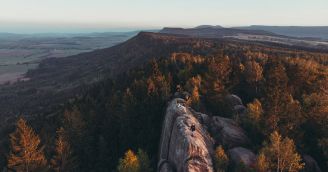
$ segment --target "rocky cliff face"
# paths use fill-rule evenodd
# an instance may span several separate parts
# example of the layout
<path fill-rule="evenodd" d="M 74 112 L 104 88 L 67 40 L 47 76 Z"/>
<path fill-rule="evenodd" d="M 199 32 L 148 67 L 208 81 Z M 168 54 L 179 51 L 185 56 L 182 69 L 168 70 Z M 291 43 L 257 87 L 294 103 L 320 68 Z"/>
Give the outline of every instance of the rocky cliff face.
<path fill-rule="evenodd" d="M 160 161 L 158 165 L 158 171 L 162 172 L 181 171 L 194 171 L 213 172 L 213 167 L 211 154 L 213 154 L 214 142 L 207 131 L 193 114 L 188 108 L 185 104 L 186 102 L 182 99 L 177 98 L 171 101 L 167 109 L 166 115 L 164 123 L 162 132 L 162 136 L 160 146 Z"/>
<path fill-rule="evenodd" d="M 167 108 L 166 115 L 163 125 L 160 147 L 160 154 L 158 166 L 158 172 L 210 172 L 215 171 L 213 163 L 214 151 L 216 145 L 223 145 L 231 150 L 228 151 L 231 160 L 236 164 L 244 163 L 247 166 L 251 166 L 255 160 L 255 154 L 247 149 L 240 146 L 249 146 L 249 140 L 245 133 L 233 120 L 220 117 L 212 117 L 195 111 L 188 107 L 185 100 L 180 98 L 174 98 L 169 104 Z M 241 100 L 237 103 L 231 103 L 239 106 L 242 105 Z"/>
<path fill-rule="evenodd" d="M 211 116 L 195 111 L 186 105 L 186 99 L 190 98 L 187 93 L 185 93 L 180 95 L 175 93 L 175 97 L 168 105 L 165 118 L 163 125 L 160 144 L 158 168 L 158 172 L 211 172 L 215 171 L 214 158 L 214 151 L 216 146 L 223 145 L 229 158 L 229 171 L 245 171 L 239 167 L 242 167 L 247 169 L 253 167 L 256 160 L 256 156 L 250 149 L 251 143 L 245 132 L 234 120 L 217 116 Z M 225 97 L 225 102 L 230 110 L 229 111 L 234 118 L 244 117 L 242 116 L 246 114 L 246 109 L 238 96 L 234 95 L 229 95 Z M 311 156 L 303 155 L 303 160 L 305 163 L 305 167 L 304 171 L 310 171 L 321 172 L 316 161 Z"/>

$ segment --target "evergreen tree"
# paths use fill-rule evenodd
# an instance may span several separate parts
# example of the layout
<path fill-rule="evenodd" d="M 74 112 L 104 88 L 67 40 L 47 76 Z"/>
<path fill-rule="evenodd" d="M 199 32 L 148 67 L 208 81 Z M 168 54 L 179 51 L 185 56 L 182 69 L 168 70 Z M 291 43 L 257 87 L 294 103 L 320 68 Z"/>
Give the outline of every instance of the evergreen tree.
<path fill-rule="evenodd" d="M 96 166 L 96 170 L 101 172 L 104 171 L 108 171 L 110 167 L 108 165 L 110 162 L 112 157 L 110 157 L 109 148 L 109 147 L 104 137 L 103 136 L 99 136 L 98 140 L 98 144 L 97 149 L 98 147 Z"/>
<path fill-rule="evenodd" d="M 328 138 L 324 138 L 319 140 L 319 145 L 318 145 L 320 148 L 324 157 L 326 167 L 328 167 Z"/>
<path fill-rule="evenodd" d="M 255 165 L 255 168 L 257 172 L 268 172 L 269 170 L 269 163 L 267 159 L 263 153 L 260 153 L 257 157 Z"/>
<path fill-rule="evenodd" d="M 217 147 L 215 151 L 215 156 L 214 161 L 216 172 L 225 172 L 227 169 L 229 160 L 227 155 L 226 155 L 224 150 L 222 146 L 221 145 Z"/>
<path fill-rule="evenodd" d="M 47 163 L 46 159 L 44 155 L 43 148 L 40 144 L 40 139 L 35 133 L 31 127 L 29 127 L 24 119 L 20 118 L 16 125 L 16 131 L 10 134 L 10 142 L 11 150 L 10 154 L 8 158 L 8 168 L 14 170 L 18 172 L 38 172 L 46 169 L 46 165 Z"/>
<path fill-rule="evenodd" d="M 262 105 L 260 101 L 257 99 L 254 100 L 254 101 L 248 104 L 247 105 L 247 117 L 251 122 L 255 123 L 255 126 L 256 124 L 257 126 L 260 121 L 262 117 L 263 113 Z"/>
<path fill-rule="evenodd" d="M 283 108 L 287 98 L 288 94 L 288 87 L 287 89 L 288 78 L 285 71 L 285 68 L 281 61 L 275 59 L 271 59 L 267 64 L 268 68 L 266 71 L 266 75 L 265 94 L 266 99 L 265 110 L 267 119 L 266 122 L 266 130 L 268 130 L 265 134 L 269 135 L 272 132 L 278 129 L 279 120 L 280 120 L 279 116 L 284 110 Z"/>
<path fill-rule="evenodd" d="M 257 99 L 254 99 L 254 101 L 247 104 L 247 114 L 245 117 L 241 118 L 242 122 L 242 126 L 247 132 L 249 136 L 252 140 L 254 144 L 261 145 L 263 140 L 264 135 L 263 130 L 264 132 L 263 122 L 264 120 L 263 115 L 264 111 L 263 113 L 262 103 Z"/>
<path fill-rule="evenodd" d="M 64 115 L 64 119 L 63 121 L 64 127 L 66 130 L 66 131 L 73 140 L 78 142 L 83 137 L 85 128 L 86 128 L 86 123 L 83 118 L 81 113 L 77 106 L 75 106 L 71 109 L 73 110 L 65 110 Z"/>
<path fill-rule="evenodd" d="M 290 137 L 294 139 L 301 140 L 301 134 L 302 136 L 301 129 L 301 125 L 304 123 L 305 119 L 303 114 L 301 110 L 301 106 L 299 101 L 294 99 L 292 95 L 290 93 L 283 102 L 285 103 L 280 106 L 282 110 L 279 114 L 279 120 L 280 118 L 279 125 L 279 130 L 282 135 L 285 135 Z"/>
<path fill-rule="evenodd" d="M 200 89 L 199 89 L 201 85 L 201 77 L 199 75 L 195 77 L 190 78 L 186 84 L 186 88 L 190 93 L 191 91 L 191 96 L 188 102 L 188 104 L 194 108 L 194 109 L 199 110 L 200 106 Z"/>
<path fill-rule="evenodd" d="M 139 149 L 137 155 L 138 161 L 139 159 L 140 167 L 140 172 L 151 172 L 153 171 L 151 167 L 150 166 L 150 160 L 146 152 L 145 152 L 141 149 Z"/>
<path fill-rule="evenodd" d="M 77 156 L 75 163 L 76 167 L 80 168 L 90 168 L 88 167 L 91 163 L 92 165 L 90 158 L 91 155 L 87 153 L 91 149 L 90 137 L 94 136 L 86 133 L 91 130 L 87 130 L 87 124 L 84 119 L 81 112 L 77 106 L 73 106 L 72 109 L 66 110 L 65 109 L 64 115 L 63 124 L 65 131 L 66 134 L 67 132 L 68 139 L 72 149 Z"/>
<path fill-rule="evenodd" d="M 304 95 L 303 98 L 303 109 L 305 113 L 307 120 L 315 124 L 316 129 L 317 128 L 327 136 L 328 136 L 328 110 L 328 93 L 320 92 L 318 93 L 313 93 L 309 95 Z"/>
<path fill-rule="evenodd" d="M 52 159 L 51 160 L 51 164 L 54 171 L 59 172 L 69 172 L 74 171 L 75 166 L 74 162 L 74 158 L 72 155 L 72 151 L 65 132 L 64 127 L 63 129 L 62 127 L 57 130 L 57 138 L 55 142 L 56 146 L 55 149 L 55 153 Z"/>
<path fill-rule="evenodd" d="M 256 91 L 257 93 L 257 88 L 256 84 L 261 80 L 262 80 L 263 76 L 263 70 L 260 64 L 255 61 L 248 61 L 245 66 L 244 74 L 245 74 L 246 81 L 250 84 L 256 87 Z"/>

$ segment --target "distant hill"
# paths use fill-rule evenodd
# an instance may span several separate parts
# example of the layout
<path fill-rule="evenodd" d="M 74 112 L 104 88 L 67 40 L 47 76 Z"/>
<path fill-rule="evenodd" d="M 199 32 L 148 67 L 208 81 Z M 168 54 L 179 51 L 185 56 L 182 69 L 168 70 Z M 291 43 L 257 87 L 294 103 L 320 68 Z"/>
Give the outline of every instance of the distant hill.
<path fill-rule="evenodd" d="M 168 57 L 171 53 L 183 51 L 186 52 L 191 52 L 196 43 L 192 38 L 181 38 L 164 34 L 151 33 L 141 32 L 136 36 L 121 44 L 109 48 L 101 49 L 64 58 L 51 58 L 43 60 L 37 69 L 31 70 L 25 75 L 30 81 L 23 82 L 19 82 L 9 85 L 0 85 L 0 119 L 4 116 L 20 114 L 35 114 L 53 109 L 58 109 L 58 105 L 64 102 L 69 98 L 80 92 L 80 89 L 104 79 L 105 78 L 114 77 L 130 69 L 141 65 L 147 62 L 151 59 L 155 58 Z M 205 50 L 202 47 L 197 47 L 203 51 Z M 54 97 L 51 99 L 48 97 Z"/>
<path fill-rule="evenodd" d="M 101 49 L 64 58 L 51 58 L 43 60 L 38 68 L 27 72 L 28 80 L 0 86 L 0 155 L 9 155 L 8 143 L 8 135 L 13 129 L 12 125 L 18 115 L 23 115 L 35 129 L 45 143 L 45 151 L 51 152 L 57 128 L 65 126 L 69 133 L 68 137 L 74 151 L 80 171 L 98 171 L 98 157 L 106 157 L 101 171 L 109 171 L 117 167 L 117 160 L 130 148 L 141 148 L 151 155 L 152 168 L 156 169 L 156 162 L 159 162 L 158 168 L 163 168 L 161 164 L 174 164 L 173 169 L 182 164 L 186 164 L 185 157 L 190 157 L 189 151 L 183 156 L 166 156 L 166 152 L 175 152 L 186 147 L 190 150 L 195 150 L 184 138 L 192 142 L 204 144 L 200 136 L 209 138 L 207 143 L 213 142 L 192 153 L 191 162 L 202 165 L 204 152 L 211 152 L 217 142 L 227 147 L 227 153 L 233 154 L 236 146 L 242 146 L 250 151 L 242 156 L 253 155 L 251 159 L 255 159 L 261 145 L 265 141 L 264 136 L 268 135 L 267 119 L 273 119 L 271 109 L 278 108 L 283 113 L 276 119 L 282 119 L 279 131 L 286 131 L 300 135 L 304 133 L 305 139 L 295 139 L 296 146 L 305 145 L 304 149 L 315 155 L 312 162 L 316 160 L 326 170 L 323 160 L 324 155 L 316 154 L 316 143 L 306 144 L 307 140 L 317 140 L 323 137 L 319 132 L 327 128 L 324 122 L 320 125 L 313 125 L 312 117 L 313 111 L 308 111 L 306 102 L 325 105 L 327 98 L 321 96 L 325 92 L 327 77 L 326 71 L 327 54 L 316 51 L 308 51 L 283 44 L 261 41 L 251 41 L 229 37 L 225 39 L 192 37 L 182 34 L 178 35 L 142 32 L 125 42 L 109 48 Z M 263 102 L 264 113 L 256 123 L 264 128 L 242 131 L 233 119 L 247 119 L 243 112 L 247 112 L 241 100 L 247 104 L 258 99 Z M 198 99 L 194 107 L 203 111 L 199 113 L 184 105 L 184 99 L 171 107 L 183 113 L 185 119 L 174 111 L 168 110 L 174 117 L 182 122 L 163 122 L 165 109 L 171 97 L 190 97 L 185 91 L 192 92 L 190 100 Z M 164 133 L 173 132 L 169 136 L 160 138 L 162 124 L 169 124 Z M 294 114 L 307 117 L 303 121 L 311 128 L 303 127 Z M 188 137 L 171 137 L 183 130 L 188 133 Z M 214 29 L 232 34 L 239 29 Z M 162 142 L 164 151 L 158 152 L 160 140 L 166 140 L 170 142 Z M 0 156 L 0 164 L 3 168 L 6 163 L 5 156 Z M 325 117 L 325 112 L 318 114 L 318 122 Z M 212 131 L 213 141 L 206 132 L 207 128 Z M 196 31 L 210 31 L 214 28 L 196 29 Z M 281 102 L 278 106 L 264 103 L 269 102 Z M 238 160 L 231 159 L 231 164 L 240 164 Z M 284 128 L 295 121 L 292 125 L 298 128 Z M 211 119 L 212 114 L 222 116 Z M 268 96 L 277 95 L 272 101 Z M 227 93 L 236 94 L 224 98 Z M 254 76 L 260 78 L 259 82 L 254 80 Z M 166 157 L 181 157 L 173 160 Z M 207 117 L 203 112 L 208 112 L 211 116 Z M 210 156 L 208 163 L 213 164 Z"/>
<path fill-rule="evenodd" d="M 248 27 L 242 28 L 244 27 L 238 28 L 225 28 L 218 26 L 203 25 L 193 28 L 163 28 L 160 33 L 172 34 L 177 35 L 182 35 L 190 37 L 205 38 L 218 38 L 235 39 L 260 42 L 265 42 L 283 44 L 291 46 L 298 46 L 308 48 L 323 49 L 328 50 L 328 42 L 322 39 L 325 37 L 315 37 L 314 35 L 310 35 L 310 30 L 307 30 L 311 37 L 302 36 L 295 31 L 295 36 L 287 33 L 281 32 L 274 32 L 269 29 L 254 26 Z M 303 29 L 299 28 L 299 33 L 306 33 L 301 31 Z"/>
<path fill-rule="evenodd" d="M 160 33 L 174 34 L 177 35 L 184 35 L 193 37 L 210 38 L 221 38 L 229 36 L 236 36 L 240 34 L 262 35 L 266 35 L 275 36 L 276 34 L 267 31 L 255 30 L 249 30 L 230 28 L 225 28 L 218 26 L 214 26 L 202 25 L 204 26 L 200 26 L 193 28 L 170 28 L 166 27 L 161 30 Z"/>
<path fill-rule="evenodd" d="M 121 44 L 109 48 L 101 49 L 64 58 L 51 58 L 43 60 L 37 69 L 31 70 L 25 75 L 29 80 L 25 82 L 20 82 L 9 85 L 0 85 L 0 107 L 1 115 L 5 116 L 19 114 L 38 114 L 46 109 L 50 111 L 57 106 L 69 98 L 78 93 L 80 89 L 104 79 L 114 77 L 131 69 L 139 66 L 147 62 L 152 59 L 164 58 L 175 52 L 185 52 L 203 55 L 216 51 L 211 46 L 219 44 L 224 44 L 229 45 L 230 43 L 237 47 L 244 45 L 253 45 L 287 47 L 294 47 L 281 44 L 269 44 L 255 41 L 251 42 L 247 40 L 237 39 L 219 39 L 195 38 L 182 35 L 177 35 L 158 33 L 141 32 L 136 36 Z M 201 31 L 205 30 L 214 31 L 211 33 L 225 33 L 236 34 L 239 29 L 218 29 L 186 29 L 188 31 Z M 174 30 L 183 32 L 185 29 L 165 29 L 160 32 L 170 31 Z M 53 99 L 48 99 L 48 97 L 53 97 Z"/>
<path fill-rule="evenodd" d="M 300 37 L 315 38 L 328 39 L 328 26 L 313 26 L 309 27 L 299 26 L 267 26 L 255 25 L 251 25 L 253 26 L 241 27 L 235 27 L 235 29 L 254 30 L 262 30 L 275 33 L 276 34 L 285 35 L 287 36 Z"/>
<path fill-rule="evenodd" d="M 224 28 L 222 26 L 218 25 L 212 26 L 214 25 L 201 25 L 194 28 L 198 29 L 209 28 Z"/>

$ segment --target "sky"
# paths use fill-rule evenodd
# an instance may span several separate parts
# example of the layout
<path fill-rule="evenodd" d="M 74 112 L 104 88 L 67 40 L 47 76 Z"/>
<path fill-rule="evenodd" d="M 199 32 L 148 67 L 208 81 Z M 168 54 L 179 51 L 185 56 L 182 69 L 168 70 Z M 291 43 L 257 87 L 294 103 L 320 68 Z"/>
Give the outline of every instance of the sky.
<path fill-rule="evenodd" d="M 0 32 L 26 33 L 41 32 L 90 32 L 113 31 L 125 31 L 139 29 L 158 29 L 164 27 L 191 27 L 206 24 L 227 26 L 267 25 L 298 26 L 328 26 L 328 0 L 0 0 Z"/>

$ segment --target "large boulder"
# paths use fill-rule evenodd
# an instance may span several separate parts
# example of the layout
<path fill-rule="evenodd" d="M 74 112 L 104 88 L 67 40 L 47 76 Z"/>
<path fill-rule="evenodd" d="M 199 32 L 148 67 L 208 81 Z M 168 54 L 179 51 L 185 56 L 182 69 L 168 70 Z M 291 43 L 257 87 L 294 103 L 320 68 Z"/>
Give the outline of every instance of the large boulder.
<path fill-rule="evenodd" d="M 250 141 L 249 139 L 242 128 L 240 128 L 236 122 L 230 119 L 217 116 L 216 116 L 212 118 L 212 121 L 210 129 L 211 134 L 214 138 L 216 142 L 216 144 L 221 144 L 225 146 L 226 147 L 231 148 L 241 146 L 246 146 L 250 145 Z"/>
<path fill-rule="evenodd" d="M 172 171 L 183 172 L 212 172 L 213 170 L 211 155 L 213 152 L 214 142 L 211 138 L 206 130 L 194 116 L 192 112 L 187 108 L 183 99 L 173 99 L 169 104 L 167 109 L 162 131 L 160 146 L 160 160 L 158 166 L 158 172 L 168 172 Z"/>
<path fill-rule="evenodd" d="M 186 92 L 187 91 L 183 91 L 181 92 L 176 92 L 173 96 L 173 98 L 180 98 L 186 100 L 187 100 L 191 97 L 190 93 Z"/>
<path fill-rule="evenodd" d="M 236 106 L 237 105 L 241 105 L 243 104 L 241 98 L 240 98 L 236 95 L 232 94 L 228 94 L 230 95 L 225 96 L 224 101 L 225 99 L 226 104 L 232 107 Z"/>
<path fill-rule="evenodd" d="M 233 112 L 232 112 L 234 117 L 245 117 L 245 116 L 247 112 L 247 110 L 245 106 L 243 105 L 237 105 L 233 107 Z"/>
<path fill-rule="evenodd" d="M 237 95 L 231 94 L 229 94 L 224 97 L 224 101 L 222 102 L 224 107 L 222 107 L 223 113 L 224 116 L 229 117 L 237 118 L 246 114 L 246 108 L 243 104 L 241 98 L 240 99 Z"/>
<path fill-rule="evenodd" d="M 249 169 L 253 167 L 256 160 L 256 155 L 251 151 L 245 148 L 241 147 L 236 147 L 229 150 L 228 151 L 229 158 L 233 168 L 236 169 L 233 171 L 238 171 L 243 169 L 237 169 L 242 167 L 248 169 Z"/>
<path fill-rule="evenodd" d="M 306 172 L 321 172 L 321 170 L 317 163 L 315 159 L 308 155 L 303 155 L 303 157 L 302 158 L 305 164 L 305 167 L 303 171 Z"/>
<path fill-rule="evenodd" d="M 212 119 L 211 117 L 203 113 L 197 112 L 195 111 L 191 108 L 189 108 L 190 112 L 197 118 L 200 123 L 201 124 L 202 124 L 204 128 L 208 129 L 209 125 L 210 126 Z"/>

